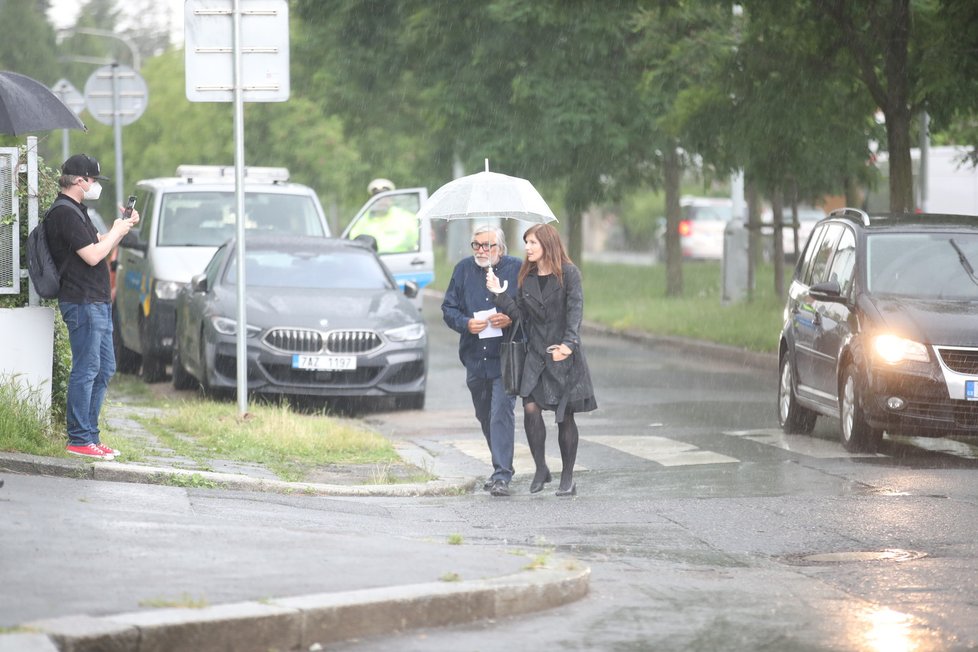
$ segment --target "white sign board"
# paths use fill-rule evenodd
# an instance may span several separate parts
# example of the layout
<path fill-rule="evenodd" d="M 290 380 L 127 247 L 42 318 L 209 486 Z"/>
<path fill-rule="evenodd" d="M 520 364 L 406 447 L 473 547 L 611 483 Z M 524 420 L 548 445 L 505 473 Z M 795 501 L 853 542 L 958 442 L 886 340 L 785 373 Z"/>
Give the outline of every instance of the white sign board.
<path fill-rule="evenodd" d="M 235 6 L 237 6 L 241 41 L 237 48 L 240 58 L 242 100 L 246 102 L 276 102 L 288 100 L 290 92 L 289 57 L 289 24 L 287 0 L 187 0 L 185 4 L 185 48 L 186 94 L 188 100 L 194 102 L 233 102 L 235 49 L 234 36 Z"/>

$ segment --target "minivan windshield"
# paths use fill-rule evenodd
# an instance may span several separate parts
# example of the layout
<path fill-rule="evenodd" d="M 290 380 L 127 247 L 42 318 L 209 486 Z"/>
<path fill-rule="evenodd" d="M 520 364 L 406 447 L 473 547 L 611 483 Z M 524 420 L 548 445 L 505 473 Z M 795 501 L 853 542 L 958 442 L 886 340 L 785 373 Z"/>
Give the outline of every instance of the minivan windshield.
<path fill-rule="evenodd" d="M 978 300 L 978 283 L 968 268 L 978 269 L 978 234 L 968 233 L 880 233 L 867 236 L 867 275 L 868 291 L 873 294 L 923 299 Z"/>
<path fill-rule="evenodd" d="M 163 195 L 157 242 L 158 246 L 218 246 L 235 235 L 235 192 L 229 191 L 172 192 Z M 245 230 L 251 232 L 277 233 L 300 235 L 325 236 L 313 199 L 308 195 L 258 192 L 245 192 Z"/>

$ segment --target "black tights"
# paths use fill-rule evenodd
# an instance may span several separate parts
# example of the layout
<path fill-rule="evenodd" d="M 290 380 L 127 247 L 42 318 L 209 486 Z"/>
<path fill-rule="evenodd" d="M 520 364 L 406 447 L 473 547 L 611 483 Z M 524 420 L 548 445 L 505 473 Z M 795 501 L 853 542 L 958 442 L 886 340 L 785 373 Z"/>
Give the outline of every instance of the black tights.
<path fill-rule="evenodd" d="M 534 482 L 542 482 L 549 473 L 545 457 L 546 427 L 540 406 L 535 402 L 526 399 L 523 404 L 524 414 L 524 425 L 528 444 L 536 467 Z M 558 442 L 561 454 L 562 466 L 560 485 L 561 490 L 568 490 L 573 484 L 573 472 L 578 448 L 579 434 L 573 412 L 567 411 L 562 422 L 558 424 Z"/>

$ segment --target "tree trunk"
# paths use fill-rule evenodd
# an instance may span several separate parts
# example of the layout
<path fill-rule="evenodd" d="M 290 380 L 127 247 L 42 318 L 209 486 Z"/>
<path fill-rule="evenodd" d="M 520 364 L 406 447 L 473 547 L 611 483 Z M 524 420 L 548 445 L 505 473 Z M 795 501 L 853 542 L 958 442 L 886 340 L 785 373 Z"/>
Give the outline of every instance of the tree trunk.
<path fill-rule="evenodd" d="M 783 197 L 781 187 L 777 185 L 773 190 L 771 200 L 772 205 L 773 245 L 772 249 L 773 253 L 774 287 L 775 294 L 780 300 L 784 300 L 784 257 L 783 234 Z"/>
<path fill-rule="evenodd" d="M 664 181 L 666 217 L 665 247 L 666 251 L 666 297 L 682 296 L 684 289 L 682 270 L 682 255 L 679 232 L 679 223 L 681 219 L 680 194 L 680 188 L 682 171 L 681 160 L 674 143 L 670 143 L 664 153 Z"/>
<path fill-rule="evenodd" d="M 845 196 L 846 207 L 850 207 L 855 208 L 865 206 L 865 200 L 861 197 L 859 185 L 858 181 L 853 176 L 846 176 L 844 180 Z"/>
<path fill-rule="evenodd" d="M 570 257 L 578 266 L 582 266 L 583 238 L 583 227 L 584 213 L 591 204 L 593 197 L 591 193 L 592 184 L 586 179 L 572 179 L 566 196 L 567 220 L 566 228 L 567 246 L 567 252 Z"/>
<path fill-rule="evenodd" d="M 889 155 L 890 213 L 914 212 L 913 183 L 912 162 L 910 152 L 911 143 L 910 134 L 911 111 L 905 106 L 885 113 Z"/>

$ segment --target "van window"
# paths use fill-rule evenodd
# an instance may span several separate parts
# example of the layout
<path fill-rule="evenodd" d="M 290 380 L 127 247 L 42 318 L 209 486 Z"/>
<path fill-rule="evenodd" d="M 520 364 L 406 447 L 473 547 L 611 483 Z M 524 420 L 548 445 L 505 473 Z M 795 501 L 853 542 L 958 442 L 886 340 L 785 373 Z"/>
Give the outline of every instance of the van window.
<path fill-rule="evenodd" d="M 138 227 L 138 236 L 140 241 L 144 243 L 149 242 L 153 227 L 154 217 L 152 208 L 154 204 L 154 193 L 145 191 L 139 201 L 141 205 L 138 209 L 140 219 Z"/>
<path fill-rule="evenodd" d="M 829 271 L 828 280 L 834 280 L 839 283 L 842 297 L 849 297 L 853 284 L 856 256 L 856 246 L 855 237 L 851 229 L 845 228 L 840 239 Z"/>
<path fill-rule="evenodd" d="M 810 277 L 810 273 L 814 257 L 820 243 L 821 237 L 825 234 L 826 227 L 823 225 L 816 228 L 811 235 L 807 243 L 802 255 L 797 264 L 794 278 L 799 281 L 808 284 Z"/>
<path fill-rule="evenodd" d="M 162 246 L 218 246 L 234 235 L 236 226 L 234 192 L 179 192 L 165 193 L 160 211 L 160 222 L 157 234 L 157 245 Z M 298 235 L 325 236 L 314 201 L 310 196 L 294 194 L 247 192 L 245 196 L 245 231 L 259 231 Z"/>
<path fill-rule="evenodd" d="M 416 216 L 420 208 L 418 194 L 407 194 L 378 196 L 363 215 L 357 220 L 346 236 L 352 240 L 361 235 L 370 235 L 376 240 L 379 254 L 399 253 L 412 253 L 420 250 L 420 222 Z"/>
<path fill-rule="evenodd" d="M 810 284 L 814 284 L 828 280 L 827 269 L 830 258 L 841 235 L 845 228 L 838 224 L 830 224 L 826 227 L 824 236 L 818 246 L 814 256 L 811 271 Z"/>

